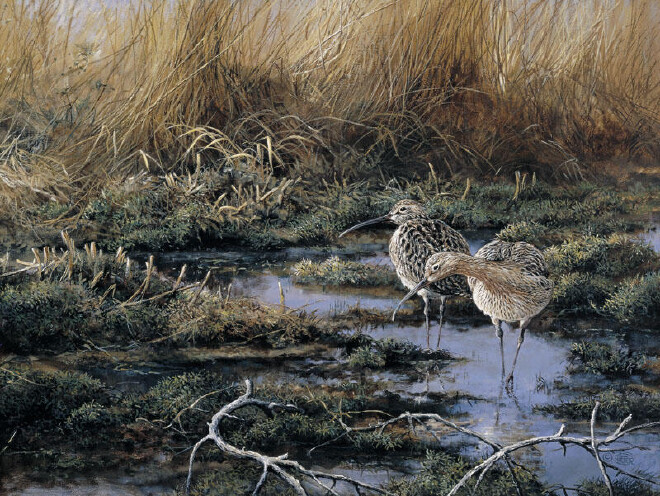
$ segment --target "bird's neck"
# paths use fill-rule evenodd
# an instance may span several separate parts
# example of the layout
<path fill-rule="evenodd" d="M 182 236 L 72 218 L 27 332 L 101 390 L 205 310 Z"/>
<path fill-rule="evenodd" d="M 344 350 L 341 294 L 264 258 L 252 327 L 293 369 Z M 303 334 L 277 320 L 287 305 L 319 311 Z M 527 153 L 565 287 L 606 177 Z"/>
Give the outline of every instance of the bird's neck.
<path fill-rule="evenodd" d="M 454 273 L 476 279 L 482 282 L 487 290 L 494 292 L 515 292 L 515 282 L 520 278 L 521 274 L 520 270 L 513 264 L 500 261 L 492 261 L 477 257 L 461 254 L 456 264 Z"/>
<path fill-rule="evenodd" d="M 410 217 L 403 220 L 399 221 L 398 226 L 402 226 L 409 223 L 413 224 L 416 223 L 420 223 L 427 222 L 432 220 L 428 215 L 424 214 L 417 214 L 413 217 Z"/>

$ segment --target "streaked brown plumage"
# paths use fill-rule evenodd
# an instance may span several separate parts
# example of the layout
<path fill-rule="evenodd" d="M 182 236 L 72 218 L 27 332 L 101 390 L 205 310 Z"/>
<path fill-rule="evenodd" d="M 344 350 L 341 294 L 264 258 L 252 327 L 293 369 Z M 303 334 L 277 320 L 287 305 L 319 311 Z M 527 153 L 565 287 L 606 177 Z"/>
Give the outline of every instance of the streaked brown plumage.
<path fill-rule="evenodd" d="M 470 254 L 469 245 L 461 234 L 440 220 L 430 218 L 421 204 L 412 200 L 401 200 L 394 205 L 388 214 L 356 225 L 340 234 L 340 237 L 347 233 L 365 226 L 387 221 L 398 225 L 389 243 L 389 254 L 398 276 L 405 287 L 412 290 L 424 277 L 424 270 L 427 258 L 435 253 L 449 251 Z M 427 347 L 429 347 L 430 326 L 429 315 L 429 299 L 440 299 L 440 307 L 438 321 L 440 326 L 436 348 L 439 344 L 446 298 L 453 296 L 470 296 L 470 291 L 465 276 L 455 275 L 429 285 L 417 293 L 424 299 L 427 334 Z"/>
<path fill-rule="evenodd" d="M 422 288 L 457 274 L 466 276 L 476 305 L 483 313 L 491 317 L 499 339 L 502 358 L 502 375 L 504 376 L 503 348 L 501 322 L 520 322 L 520 335 L 511 371 L 506 382 L 512 381 L 517 358 L 529 321 L 546 307 L 552 297 L 553 283 L 548 277 L 548 270 L 542 253 L 532 245 L 524 242 L 513 243 L 497 240 L 484 246 L 473 256 L 460 253 L 436 253 L 427 260 L 425 270 L 425 278 L 405 296 L 399 305 Z"/>

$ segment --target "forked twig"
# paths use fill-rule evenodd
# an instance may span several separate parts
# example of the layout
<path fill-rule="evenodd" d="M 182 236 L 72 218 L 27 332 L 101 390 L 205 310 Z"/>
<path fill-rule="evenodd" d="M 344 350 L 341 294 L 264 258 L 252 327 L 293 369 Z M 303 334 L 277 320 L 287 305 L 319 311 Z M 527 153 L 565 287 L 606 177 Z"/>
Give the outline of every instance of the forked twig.
<path fill-rule="evenodd" d="M 331 494 L 338 495 L 331 487 L 320 481 L 323 479 L 351 484 L 359 492 L 362 488 L 379 494 L 389 495 L 393 494 L 376 486 L 361 482 L 346 476 L 307 469 L 299 463 L 289 459 L 287 454 L 276 456 L 266 456 L 254 451 L 238 448 L 225 441 L 221 434 L 220 429 L 222 420 L 228 417 L 233 417 L 232 413 L 239 409 L 250 406 L 258 407 L 267 413 L 272 414 L 277 411 L 299 412 L 299 408 L 292 404 L 285 404 L 260 400 L 253 397 L 253 385 L 249 379 L 245 381 L 247 391 L 237 399 L 221 408 L 213 417 L 209 424 L 209 433 L 197 442 L 193 447 L 190 458 L 188 475 L 186 483 L 186 494 L 189 494 L 192 478 L 194 460 L 198 450 L 207 441 L 213 441 L 223 453 L 241 459 L 251 460 L 260 464 L 263 470 L 252 494 L 256 496 L 265 483 L 269 473 L 273 473 L 290 486 L 299 495 L 304 496 L 308 494 L 297 477 L 304 477 L 316 483 Z"/>

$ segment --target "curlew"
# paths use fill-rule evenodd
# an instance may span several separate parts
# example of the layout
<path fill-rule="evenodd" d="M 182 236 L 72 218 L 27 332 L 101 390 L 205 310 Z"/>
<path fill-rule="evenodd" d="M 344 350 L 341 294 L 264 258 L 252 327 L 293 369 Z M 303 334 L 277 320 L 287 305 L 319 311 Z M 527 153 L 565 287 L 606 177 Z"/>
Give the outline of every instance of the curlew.
<path fill-rule="evenodd" d="M 424 271 L 427 258 L 438 252 L 461 252 L 469 255 L 469 245 L 461 234 L 440 220 L 430 218 L 421 204 L 412 200 L 401 200 L 394 205 L 388 214 L 358 224 L 341 233 L 339 237 L 365 226 L 382 222 L 392 222 L 398 226 L 390 240 L 389 247 L 389 254 L 400 280 L 407 289 L 413 289 L 424 277 Z M 430 348 L 430 315 L 429 300 L 436 299 L 441 300 L 438 318 L 439 328 L 436 348 L 439 346 L 446 299 L 452 296 L 471 296 L 465 276 L 453 276 L 415 291 L 423 298 L 427 335 L 427 348 Z"/>
<path fill-rule="evenodd" d="M 530 244 L 522 242 L 513 243 L 496 240 L 485 245 L 473 256 L 460 253 L 437 253 L 428 258 L 425 269 L 425 277 L 402 299 L 394 313 L 398 310 L 401 304 L 423 288 L 459 274 L 467 277 L 475 304 L 485 314 L 491 317 L 499 339 L 502 362 L 502 379 L 505 373 L 504 363 L 502 322 L 519 322 L 520 333 L 511 371 L 505 380 L 507 384 L 513 380 L 513 375 L 519 352 L 530 320 L 541 312 L 548 304 L 552 295 L 553 283 L 548 277 L 547 266 L 542 253 Z"/>

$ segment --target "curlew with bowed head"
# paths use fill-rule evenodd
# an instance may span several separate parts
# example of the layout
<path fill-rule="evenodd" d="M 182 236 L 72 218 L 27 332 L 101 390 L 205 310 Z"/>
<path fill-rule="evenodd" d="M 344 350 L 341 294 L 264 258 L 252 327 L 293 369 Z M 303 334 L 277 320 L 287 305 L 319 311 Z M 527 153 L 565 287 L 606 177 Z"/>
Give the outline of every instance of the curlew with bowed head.
<path fill-rule="evenodd" d="M 500 341 L 500 348 L 502 360 L 502 378 L 505 373 L 504 364 L 502 322 L 519 322 L 520 333 L 511 371 L 505 381 L 511 383 L 518 356 L 529 322 L 545 308 L 552 297 L 553 283 L 548 277 L 547 266 L 542 253 L 531 244 L 521 242 L 513 243 L 496 240 L 483 247 L 473 256 L 462 253 L 437 253 L 428 258 L 425 269 L 425 276 L 401 301 L 395 310 L 395 314 L 402 303 L 424 288 L 458 274 L 466 276 L 475 304 L 482 312 L 490 317 L 496 329 L 496 334 Z"/>

